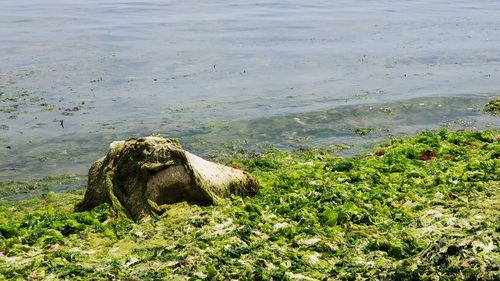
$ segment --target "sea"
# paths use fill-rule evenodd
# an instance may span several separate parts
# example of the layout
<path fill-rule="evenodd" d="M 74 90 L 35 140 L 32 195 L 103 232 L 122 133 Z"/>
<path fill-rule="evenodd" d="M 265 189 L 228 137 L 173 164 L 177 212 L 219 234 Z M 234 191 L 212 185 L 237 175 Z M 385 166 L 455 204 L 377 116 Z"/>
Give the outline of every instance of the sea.
<path fill-rule="evenodd" d="M 179 139 L 186 149 L 210 159 L 220 159 L 243 153 L 260 153 L 270 149 L 293 150 L 325 146 L 342 155 L 352 155 L 369 150 L 381 140 L 412 135 L 420 131 L 441 129 L 466 130 L 498 128 L 500 119 L 483 113 L 484 104 L 500 95 L 500 0 L 321 0 L 148 0 L 144 1 L 100 0 L 0 0 L 0 182 L 19 181 L 62 175 L 85 175 L 92 162 L 105 155 L 111 141 L 141 136 L 162 135 Z"/>

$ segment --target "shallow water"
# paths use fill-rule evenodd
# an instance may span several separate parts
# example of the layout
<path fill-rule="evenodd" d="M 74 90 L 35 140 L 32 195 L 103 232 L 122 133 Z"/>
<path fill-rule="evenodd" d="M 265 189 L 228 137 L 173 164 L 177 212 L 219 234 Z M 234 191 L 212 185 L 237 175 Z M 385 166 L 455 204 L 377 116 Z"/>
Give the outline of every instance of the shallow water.
<path fill-rule="evenodd" d="M 466 128 L 498 127 L 498 119 L 481 113 L 480 108 L 491 98 L 500 94 L 500 1 L 360 1 L 114 1 L 80 0 L 70 1 L 0 1 L 0 180 L 16 180 L 55 174 L 84 174 L 92 161 L 104 153 L 108 144 L 114 139 L 158 133 L 180 138 L 187 148 L 206 156 L 212 156 L 222 150 L 258 149 L 269 144 L 282 149 L 337 143 L 362 144 L 391 135 L 413 134 L 418 130 L 443 127 Z M 357 135 L 356 128 L 373 128 L 369 135 Z"/>

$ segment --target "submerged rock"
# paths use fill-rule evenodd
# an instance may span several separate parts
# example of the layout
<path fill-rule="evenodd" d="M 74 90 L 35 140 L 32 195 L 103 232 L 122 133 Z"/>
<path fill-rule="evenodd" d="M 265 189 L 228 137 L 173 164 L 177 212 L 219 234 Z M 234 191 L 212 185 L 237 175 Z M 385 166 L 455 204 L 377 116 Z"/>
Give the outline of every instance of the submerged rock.
<path fill-rule="evenodd" d="M 144 138 L 134 138 L 124 141 L 116 141 L 112 143 L 106 156 L 94 162 L 89 171 L 88 178 L 88 187 L 83 201 L 76 206 L 77 211 L 89 210 L 103 203 L 108 203 L 118 212 L 134 219 L 138 219 L 148 215 L 163 213 L 162 205 L 185 201 L 205 205 L 216 204 L 231 194 L 242 195 L 253 195 L 257 192 L 258 184 L 256 180 L 246 172 L 208 161 L 186 151 L 176 142 L 170 139 L 157 137 L 146 137 Z"/>

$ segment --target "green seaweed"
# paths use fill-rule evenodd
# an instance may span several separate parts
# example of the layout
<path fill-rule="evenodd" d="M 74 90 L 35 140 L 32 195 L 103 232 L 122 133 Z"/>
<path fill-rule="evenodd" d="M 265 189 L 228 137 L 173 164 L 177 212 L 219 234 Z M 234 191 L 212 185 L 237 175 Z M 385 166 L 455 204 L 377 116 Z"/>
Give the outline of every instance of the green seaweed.
<path fill-rule="evenodd" d="M 355 133 L 361 136 L 367 135 L 371 133 L 372 133 L 373 128 L 372 130 L 372 128 L 358 128 L 354 130 Z"/>
<path fill-rule="evenodd" d="M 254 198 L 234 196 L 220 205 L 200 206 L 181 203 L 170 205 L 159 219 L 150 218 L 135 222 L 119 217 L 105 204 L 87 212 L 74 213 L 71 207 L 82 198 L 82 193 L 54 193 L 28 200 L 0 202 L 0 279 L 37 279 L 106 280 L 110 279 L 145 280 L 161 279 L 176 280 L 422 280 L 498 280 L 500 276 L 499 226 L 500 220 L 500 131 L 442 131 L 421 132 L 417 136 L 384 142 L 372 152 L 350 158 L 341 158 L 324 149 L 305 149 L 295 152 L 274 151 L 261 155 L 238 159 L 226 160 L 228 164 L 246 169 L 257 177 L 263 187 Z"/>
<path fill-rule="evenodd" d="M 83 176 L 71 175 L 60 175 L 58 176 L 47 176 L 40 179 L 36 179 L 20 181 L 10 181 L 0 182 L 0 196 L 16 197 L 25 197 L 30 195 L 35 194 L 39 195 L 39 192 L 45 192 L 57 190 L 63 190 L 68 187 L 79 186 L 83 186 L 85 180 Z"/>
<path fill-rule="evenodd" d="M 496 98 L 496 99 L 490 101 L 485 107 L 485 111 L 493 115 L 500 115 L 500 98 Z"/>

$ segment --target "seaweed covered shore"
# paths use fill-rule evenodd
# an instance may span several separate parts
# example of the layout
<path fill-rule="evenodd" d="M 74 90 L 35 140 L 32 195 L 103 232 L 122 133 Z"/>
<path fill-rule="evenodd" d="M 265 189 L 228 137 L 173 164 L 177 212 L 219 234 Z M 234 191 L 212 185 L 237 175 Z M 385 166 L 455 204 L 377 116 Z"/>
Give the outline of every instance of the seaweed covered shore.
<path fill-rule="evenodd" d="M 118 216 L 105 204 L 87 212 L 73 212 L 73 206 L 83 198 L 83 191 L 67 193 L 51 193 L 29 200 L 0 201 L 0 280 L 92 279 L 103 280 L 235 280 L 360 280 L 500 280 L 500 134 L 498 130 L 456 132 L 443 130 L 423 132 L 413 137 L 392 140 L 382 143 L 373 152 L 349 158 L 338 157 L 326 149 L 310 149 L 293 152 L 277 151 L 230 160 L 227 164 L 247 170 L 258 178 L 262 186 L 257 196 L 250 198 L 233 197 L 219 205 L 201 207 L 183 202 L 171 205 L 160 219 L 149 218 L 136 222 Z"/>

